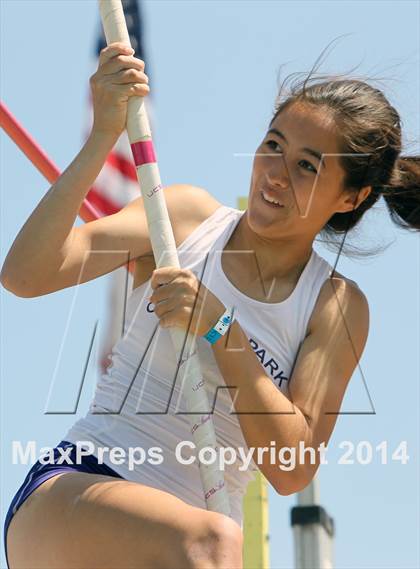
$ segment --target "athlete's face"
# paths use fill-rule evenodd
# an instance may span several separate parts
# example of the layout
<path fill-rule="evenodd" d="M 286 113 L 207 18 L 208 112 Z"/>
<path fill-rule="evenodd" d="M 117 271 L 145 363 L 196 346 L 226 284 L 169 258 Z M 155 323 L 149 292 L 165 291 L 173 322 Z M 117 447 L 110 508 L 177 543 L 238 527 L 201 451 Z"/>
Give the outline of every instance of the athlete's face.
<path fill-rule="evenodd" d="M 269 128 L 255 155 L 252 174 L 247 217 L 251 229 L 262 236 L 269 237 L 303 234 L 315 236 L 335 212 L 351 211 L 355 204 L 355 195 L 348 192 L 343 192 L 342 185 L 345 174 L 339 162 L 339 146 L 334 123 L 327 110 L 304 104 L 295 103 L 281 112 Z M 269 198 L 278 201 L 280 205 L 269 205 L 263 198 L 263 189 Z M 358 204 L 364 195 L 359 191 Z"/>

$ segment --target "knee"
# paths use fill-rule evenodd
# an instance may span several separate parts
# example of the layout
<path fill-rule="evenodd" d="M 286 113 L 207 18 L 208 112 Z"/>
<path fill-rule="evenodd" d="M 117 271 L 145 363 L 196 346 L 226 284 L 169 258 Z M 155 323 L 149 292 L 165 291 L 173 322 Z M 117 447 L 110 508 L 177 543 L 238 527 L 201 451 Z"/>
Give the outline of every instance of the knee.
<path fill-rule="evenodd" d="M 221 514 L 213 513 L 208 523 L 208 530 L 210 534 L 215 537 L 217 542 L 230 544 L 233 547 L 238 547 L 242 548 L 243 542 L 243 534 L 239 525 L 231 518 Z"/>
<path fill-rule="evenodd" d="M 243 536 L 240 526 L 235 521 L 228 517 L 221 514 L 211 512 L 197 527 L 197 531 L 187 543 L 184 552 L 188 566 L 192 569 L 201 569 L 205 568 L 220 569 L 242 569 L 242 558 Z"/>

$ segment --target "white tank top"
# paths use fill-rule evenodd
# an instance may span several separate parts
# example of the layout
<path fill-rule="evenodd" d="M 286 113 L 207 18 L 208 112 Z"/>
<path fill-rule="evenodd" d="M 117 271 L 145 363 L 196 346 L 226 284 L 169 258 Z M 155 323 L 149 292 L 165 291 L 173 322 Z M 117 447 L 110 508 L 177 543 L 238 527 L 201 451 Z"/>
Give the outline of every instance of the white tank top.
<path fill-rule="evenodd" d="M 168 330 L 160 328 L 151 303 L 147 299 L 152 292 L 149 280 L 133 290 L 128 300 L 126 322 L 123 335 L 113 348 L 109 367 L 99 380 L 88 413 L 74 424 L 63 439 L 71 442 L 90 441 L 96 446 L 123 448 L 128 454 L 129 448 L 141 447 L 146 452 L 146 461 L 130 468 L 127 460 L 121 460 L 122 465 L 110 460 L 108 452 L 102 460 L 124 478 L 170 492 L 193 506 L 206 508 L 197 460 L 193 465 L 184 465 L 175 455 L 176 446 L 182 441 L 192 441 L 188 419 L 180 392 L 179 378 L 175 380 L 176 358 Z M 288 383 L 298 350 L 305 337 L 308 323 L 321 287 L 331 273 L 332 267 L 313 250 L 294 290 L 287 299 L 279 303 L 267 303 L 247 297 L 229 281 L 222 269 L 221 252 L 244 212 L 227 206 L 221 206 L 187 237 L 178 248 L 180 265 L 195 272 L 207 288 L 217 296 L 226 307 L 235 307 L 235 316 L 270 379 L 283 393 L 288 394 Z M 248 449 L 228 389 L 216 389 L 226 385 L 217 365 L 211 346 L 204 338 L 197 338 L 197 347 L 209 401 L 209 411 L 214 405 L 213 418 L 218 446 Z M 224 472 L 233 517 L 242 527 L 242 498 L 248 484 L 255 477 L 256 463 L 252 460 L 247 470 L 238 470 L 243 464 L 239 457 L 237 462 L 227 467 Z M 159 464 L 150 464 L 147 460 L 151 447 L 158 447 L 163 461 Z M 196 456 L 194 452 L 184 449 L 182 457 Z"/>

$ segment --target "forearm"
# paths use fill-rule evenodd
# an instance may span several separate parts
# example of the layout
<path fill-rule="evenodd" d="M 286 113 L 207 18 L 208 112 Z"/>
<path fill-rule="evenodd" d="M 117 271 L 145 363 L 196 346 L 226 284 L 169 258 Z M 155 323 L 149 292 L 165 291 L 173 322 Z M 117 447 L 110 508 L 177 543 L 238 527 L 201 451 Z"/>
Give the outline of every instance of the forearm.
<path fill-rule="evenodd" d="M 3 266 L 1 276 L 3 284 L 12 288 L 25 290 L 48 278 L 48 275 L 58 270 L 65 258 L 67 244 L 76 218 L 86 194 L 98 175 L 105 161 L 107 155 L 112 148 L 115 141 L 110 135 L 102 136 L 98 133 L 92 133 L 78 155 L 43 197 L 18 234 L 7 256 Z"/>
<path fill-rule="evenodd" d="M 277 450 L 283 447 L 298 448 L 299 441 L 309 441 L 309 426 L 303 414 L 272 382 L 267 376 L 254 353 L 245 334 L 236 320 L 229 329 L 229 341 L 225 347 L 225 337 L 213 345 L 213 351 L 219 368 L 228 387 L 232 387 L 230 392 L 243 434 L 248 446 L 258 448 L 270 447 L 270 441 L 275 441 Z M 294 471 L 284 471 L 280 469 L 278 463 L 270 465 L 269 454 L 264 454 L 264 464 L 258 465 L 266 477 L 277 489 L 284 491 L 293 486 L 302 473 L 298 464 Z"/>

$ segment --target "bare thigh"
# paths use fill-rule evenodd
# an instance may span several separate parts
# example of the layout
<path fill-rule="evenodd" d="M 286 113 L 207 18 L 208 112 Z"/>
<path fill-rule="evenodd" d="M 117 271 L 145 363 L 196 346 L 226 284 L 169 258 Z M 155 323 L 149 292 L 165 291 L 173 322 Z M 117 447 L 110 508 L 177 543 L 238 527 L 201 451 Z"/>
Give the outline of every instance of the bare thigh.
<path fill-rule="evenodd" d="M 12 518 L 7 535 L 7 549 L 10 569 L 189 569 L 242 569 L 242 533 L 237 523 L 224 515 L 191 506 L 169 493 L 136 483 L 107 476 L 76 472 L 59 474 L 46 481 L 33 492 Z"/>

